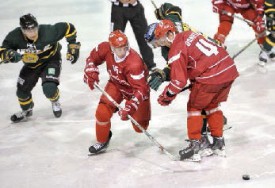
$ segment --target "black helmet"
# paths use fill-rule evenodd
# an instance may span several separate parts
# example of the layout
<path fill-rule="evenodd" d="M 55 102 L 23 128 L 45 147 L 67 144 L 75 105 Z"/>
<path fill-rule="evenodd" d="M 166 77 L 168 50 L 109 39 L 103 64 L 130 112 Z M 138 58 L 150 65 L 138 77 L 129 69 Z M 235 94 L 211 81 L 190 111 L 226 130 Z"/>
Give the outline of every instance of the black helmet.
<path fill-rule="evenodd" d="M 20 25 L 22 29 L 29 29 L 34 28 L 38 26 L 38 23 L 35 17 L 31 14 L 27 14 L 20 17 Z"/>

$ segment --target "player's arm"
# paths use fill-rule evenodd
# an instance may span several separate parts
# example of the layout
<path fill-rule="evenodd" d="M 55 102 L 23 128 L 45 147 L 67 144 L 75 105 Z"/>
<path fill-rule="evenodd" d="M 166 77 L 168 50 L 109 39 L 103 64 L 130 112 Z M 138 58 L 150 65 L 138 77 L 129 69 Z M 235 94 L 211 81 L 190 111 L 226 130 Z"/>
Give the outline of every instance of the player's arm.
<path fill-rule="evenodd" d="M 10 63 L 8 62 L 16 63 L 20 61 L 22 59 L 21 54 L 16 51 L 17 49 L 13 42 L 11 33 L 7 35 L 2 44 L 2 46 L 0 46 L 0 60 L 1 58 L 0 64 L 3 63 Z"/>

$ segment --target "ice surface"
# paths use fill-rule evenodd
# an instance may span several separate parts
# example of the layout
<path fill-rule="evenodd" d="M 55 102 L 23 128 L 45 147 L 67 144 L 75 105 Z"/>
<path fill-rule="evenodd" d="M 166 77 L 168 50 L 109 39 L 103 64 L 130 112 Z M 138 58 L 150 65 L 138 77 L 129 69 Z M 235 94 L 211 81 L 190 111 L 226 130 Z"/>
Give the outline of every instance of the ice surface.
<path fill-rule="evenodd" d="M 30 12 L 35 15 L 40 23 L 51 23 L 66 21 L 74 23 L 78 31 L 78 39 L 82 44 L 81 55 L 79 60 L 74 66 L 65 60 L 66 42 L 62 39 L 63 49 L 63 63 L 60 88 L 63 111 L 63 116 L 58 119 L 54 118 L 51 109 L 51 103 L 44 97 L 40 81 L 33 91 L 33 98 L 35 103 L 34 114 L 28 122 L 17 124 L 12 124 L 9 119 L 11 114 L 19 110 L 16 94 L 16 82 L 22 63 L 16 64 L 2 64 L 0 68 L 0 114 L 0 188 L 19 188 L 81 187 L 187 187 L 274 187 L 275 181 L 275 88 L 274 84 L 275 74 L 275 63 L 268 63 L 268 73 L 262 74 L 257 70 L 256 65 L 260 48 L 255 43 L 235 59 L 240 75 L 234 84 L 228 102 L 221 106 L 228 119 L 228 125 L 233 127 L 224 133 L 226 144 L 227 158 L 211 157 L 203 159 L 201 163 L 171 161 L 168 156 L 160 152 L 158 148 L 143 134 L 136 134 L 131 127 L 130 122 L 122 122 L 116 114 L 112 120 L 112 126 L 113 136 L 109 148 L 106 153 L 88 158 L 88 147 L 95 142 L 94 119 L 94 113 L 101 93 L 97 91 L 91 91 L 82 81 L 83 70 L 86 58 L 93 47 L 100 42 L 107 39 L 110 29 L 110 2 L 106 0 L 49 0 L 45 1 L 39 0 L 27 1 L 11 0 L 1 2 L 0 23 L 0 40 L 2 41 L 8 32 L 19 25 L 19 16 Z M 152 120 L 148 132 L 171 153 L 175 154 L 186 145 L 186 103 L 189 92 L 181 93 L 170 107 L 161 107 L 157 102 L 157 98 L 166 84 L 164 84 L 158 92 L 152 91 Z M 179 5 L 183 10 L 183 19 L 194 27 L 208 35 L 213 36 L 218 24 L 218 16 L 212 12 L 211 1 L 193 0 L 172 0 L 168 2 Z M 236 19 L 231 33 L 227 40 L 228 51 L 232 55 L 253 39 L 254 35 L 251 29 L 243 22 Z M 156 21 L 153 12 L 154 8 L 149 0 L 142 0 L 149 23 Z M 126 31 L 132 47 L 138 49 L 131 27 L 128 25 Z M 107 75 L 103 65 L 100 69 L 100 85 L 104 86 L 107 80 Z M 155 49 L 155 59 L 159 67 L 163 67 L 165 63 L 161 57 L 159 49 Z M 243 173 L 251 175 L 251 180 L 247 181 L 242 180 Z M 155 1 L 158 6 L 165 1 Z"/>

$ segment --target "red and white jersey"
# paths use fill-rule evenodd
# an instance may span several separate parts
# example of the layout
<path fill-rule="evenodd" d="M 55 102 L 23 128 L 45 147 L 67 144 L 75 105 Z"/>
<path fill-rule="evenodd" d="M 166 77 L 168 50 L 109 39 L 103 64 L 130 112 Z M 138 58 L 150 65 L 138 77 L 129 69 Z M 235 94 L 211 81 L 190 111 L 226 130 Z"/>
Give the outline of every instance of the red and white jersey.
<path fill-rule="evenodd" d="M 171 80 L 170 84 L 171 88 L 170 88 L 174 93 L 178 93 L 186 84 L 188 79 L 192 82 L 198 82 L 206 84 L 219 84 L 228 82 L 233 80 L 239 75 L 233 60 L 232 59 L 224 48 L 219 46 L 203 37 L 200 33 L 198 33 L 191 31 L 186 31 L 181 33 L 177 34 L 170 48 L 168 56 L 168 63 L 171 69 L 171 73 L 170 76 Z"/>
<path fill-rule="evenodd" d="M 224 0 L 227 4 L 231 5 L 234 9 L 238 10 L 239 9 L 246 9 L 252 6 L 253 8 L 257 10 L 257 12 L 262 12 L 264 11 L 263 7 L 264 3 L 264 0 Z"/>
<path fill-rule="evenodd" d="M 108 42 L 102 42 L 95 48 L 91 51 L 89 56 L 86 60 L 86 64 L 92 62 L 97 66 L 105 62 L 106 62 L 106 67 L 108 72 L 110 76 L 110 80 L 117 86 L 123 95 L 128 100 L 135 96 L 138 99 L 142 101 L 148 99 L 150 90 L 148 83 L 147 84 L 148 71 L 143 61 L 137 52 L 132 49 L 130 49 L 127 57 L 122 61 L 118 63 L 114 60 L 114 55 Z"/>

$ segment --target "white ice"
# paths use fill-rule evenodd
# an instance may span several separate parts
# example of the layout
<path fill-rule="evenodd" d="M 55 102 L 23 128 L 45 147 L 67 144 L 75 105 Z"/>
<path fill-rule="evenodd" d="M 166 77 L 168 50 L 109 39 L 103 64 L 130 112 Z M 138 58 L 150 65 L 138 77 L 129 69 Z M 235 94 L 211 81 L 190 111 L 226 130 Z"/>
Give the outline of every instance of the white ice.
<path fill-rule="evenodd" d="M 50 102 L 44 97 L 40 81 L 33 91 L 33 98 L 35 103 L 34 114 L 28 122 L 14 124 L 10 123 L 10 115 L 20 110 L 15 92 L 17 79 L 22 63 L 14 64 L 2 64 L 0 68 L 0 123 L 0 188 L 7 188 L 43 188 L 56 187 L 60 188 L 113 187 L 240 187 L 275 187 L 275 88 L 274 84 L 275 74 L 275 64 L 271 62 L 267 65 L 268 72 L 263 74 L 257 70 L 256 64 L 258 60 L 259 46 L 255 43 L 235 59 L 240 75 L 234 84 L 227 102 L 222 104 L 221 108 L 228 119 L 228 127 L 233 126 L 224 133 L 226 144 L 227 158 L 214 157 L 204 158 L 201 163 L 196 163 L 173 161 L 166 155 L 159 151 L 158 147 L 151 142 L 145 134 L 138 134 L 134 132 L 129 122 L 122 122 L 116 113 L 113 117 L 112 122 L 113 137 L 106 153 L 95 156 L 88 157 L 88 147 L 95 142 L 94 114 L 101 93 L 97 90 L 92 91 L 82 82 L 83 70 L 89 51 L 99 43 L 107 39 L 110 28 L 110 2 L 106 0 L 36 0 L 30 1 L 10 0 L 1 2 L 0 21 L 0 40 L 2 41 L 7 33 L 19 25 L 19 16 L 30 12 L 35 15 L 40 23 L 53 23 L 64 21 L 74 23 L 78 31 L 78 39 L 82 44 L 81 55 L 79 60 L 74 66 L 65 60 L 66 42 L 62 40 L 63 65 L 60 86 L 63 115 L 59 120 L 53 117 Z M 152 118 L 148 132 L 170 152 L 176 155 L 180 149 L 186 146 L 186 103 L 189 92 L 181 93 L 169 107 L 161 107 L 157 102 L 157 98 L 166 84 L 162 84 L 160 91 L 151 91 L 152 103 Z M 218 25 L 218 16 L 212 12 L 211 1 L 193 0 L 172 0 L 168 2 L 179 5 L 183 10 L 183 17 L 186 22 L 208 35 L 213 36 Z M 241 21 L 236 20 L 227 41 L 228 52 L 233 55 L 253 39 L 254 35 L 251 28 Z M 156 21 L 153 12 L 154 8 L 149 0 L 142 0 L 149 24 Z M 138 49 L 131 27 L 127 25 L 126 33 L 129 37 L 130 43 L 134 49 Z M 104 86 L 108 78 L 105 67 L 101 65 L 100 72 L 100 86 Z M 160 68 L 166 64 L 160 55 L 160 49 L 155 49 L 155 60 Z M 242 180 L 243 173 L 251 175 L 251 180 L 247 181 Z M 160 5 L 165 0 L 155 0 L 156 4 Z"/>

